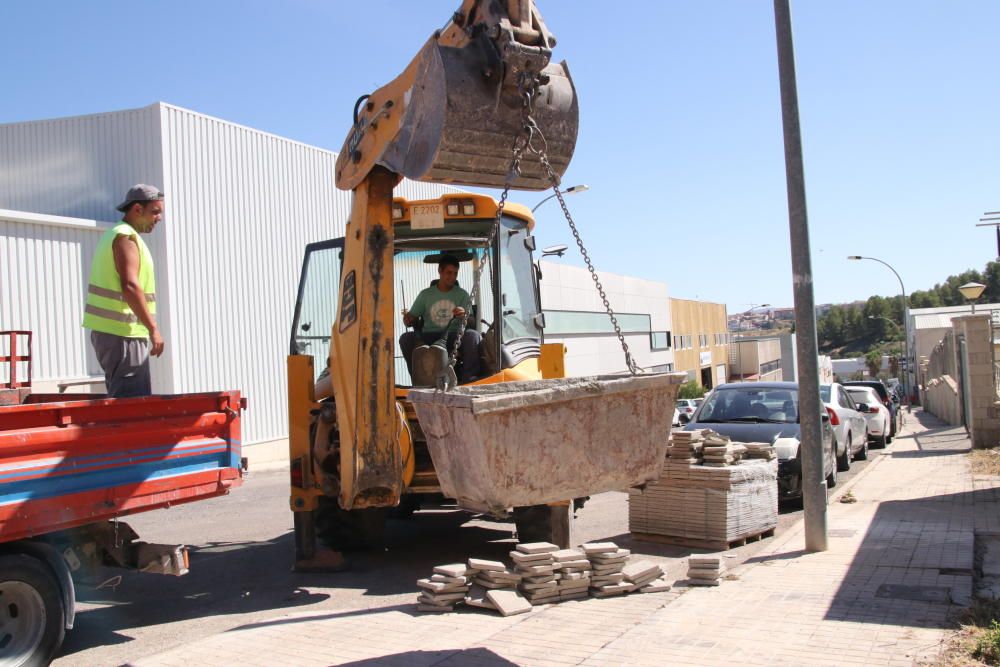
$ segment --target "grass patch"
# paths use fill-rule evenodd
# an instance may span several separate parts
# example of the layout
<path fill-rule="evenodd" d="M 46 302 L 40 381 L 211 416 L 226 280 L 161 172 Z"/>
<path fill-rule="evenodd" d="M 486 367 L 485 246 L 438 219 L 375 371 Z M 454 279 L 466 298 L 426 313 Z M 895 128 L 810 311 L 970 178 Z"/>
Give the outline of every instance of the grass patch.
<path fill-rule="evenodd" d="M 959 630 L 949 638 L 941 655 L 932 664 L 943 667 L 975 667 L 1000 665 L 1000 601 L 975 598 L 971 606 L 958 616 Z"/>
<path fill-rule="evenodd" d="M 983 475 L 1000 476 L 1000 447 L 985 449 L 975 449 L 970 452 L 969 456 L 972 474 L 977 475 Z"/>

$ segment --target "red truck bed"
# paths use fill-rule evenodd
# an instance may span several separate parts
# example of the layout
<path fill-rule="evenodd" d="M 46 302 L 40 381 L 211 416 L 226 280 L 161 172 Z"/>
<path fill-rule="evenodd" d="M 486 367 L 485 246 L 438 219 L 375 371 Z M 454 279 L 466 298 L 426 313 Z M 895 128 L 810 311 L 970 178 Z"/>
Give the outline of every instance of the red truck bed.
<path fill-rule="evenodd" d="M 222 495 L 241 483 L 240 411 L 245 405 L 238 391 L 117 399 L 93 399 L 93 395 L 22 395 L 16 405 L 0 405 L 0 542 L 11 541 L 175 504 Z"/>

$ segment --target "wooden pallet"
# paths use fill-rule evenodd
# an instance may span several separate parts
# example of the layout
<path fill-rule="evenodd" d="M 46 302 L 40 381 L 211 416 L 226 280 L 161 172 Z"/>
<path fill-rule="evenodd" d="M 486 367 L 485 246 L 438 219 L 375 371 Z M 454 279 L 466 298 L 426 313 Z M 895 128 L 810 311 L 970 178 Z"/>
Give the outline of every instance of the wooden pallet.
<path fill-rule="evenodd" d="M 646 533 L 632 532 L 631 536 L 634 540 L 660 543 L 691 548 L 719 551 L 724 551 L 774 536 L 774 528 L 762 532 L 744 536 L 736 539 L 727 541 L 715 540 L 703 540 L 686 537 Z"/>

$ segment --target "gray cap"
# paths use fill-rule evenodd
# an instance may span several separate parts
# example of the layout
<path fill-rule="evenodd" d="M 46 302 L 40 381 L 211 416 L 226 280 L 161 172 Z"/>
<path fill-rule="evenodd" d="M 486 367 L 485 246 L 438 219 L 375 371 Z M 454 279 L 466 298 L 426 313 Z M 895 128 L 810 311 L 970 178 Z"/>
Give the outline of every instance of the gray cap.
<path fill-rule="evenodd" d="M 129 189 L 125 199 L 116 209 L 121 212 L 125 212 L 134 202 L 144 202 L 164 200 L 164 193 L 154 186 L 145 184 L 137 184 Z"/>

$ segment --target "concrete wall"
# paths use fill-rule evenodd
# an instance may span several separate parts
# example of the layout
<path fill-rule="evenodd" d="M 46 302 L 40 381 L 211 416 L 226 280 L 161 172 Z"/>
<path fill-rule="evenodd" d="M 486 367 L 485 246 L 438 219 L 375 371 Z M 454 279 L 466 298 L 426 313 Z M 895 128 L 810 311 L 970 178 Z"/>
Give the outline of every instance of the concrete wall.
<path fill-rule="evenodd" d="M 951 424 L 962 424 L 963 398 L 969 410 L 965 420 L 975 448 L 989 448 L 1000 444 L 1000 403 L 997 392 L 991 322 L 989 313 L 956 317 L 952 318 L 952 330 L 944 337 L 920 366 L 921 398 L 926 409 Z M 964 361 L 961 346 L 962 339 L 965 343 Z M 963 387 L 963 374 L 967 381 Z M 962 372 L 963 361 L 967 368 Z"/>
<path fill-rule="evenodd" d="M 1000 444 L 1000 403 L 998 399 L 995 378 L 991 322 L 989 314 L 977 314 L 954 318 L 953 323 L 956 332 L 965 336 L 968 367 L 966 374 L 968 378 L 971 408 L 970 428 L 974 448 L 988 448 Z"/>

